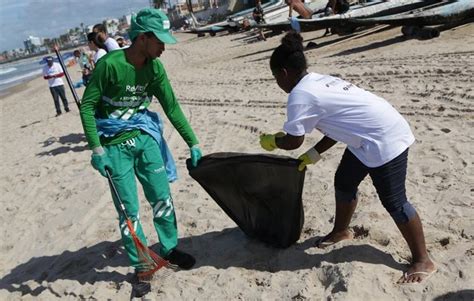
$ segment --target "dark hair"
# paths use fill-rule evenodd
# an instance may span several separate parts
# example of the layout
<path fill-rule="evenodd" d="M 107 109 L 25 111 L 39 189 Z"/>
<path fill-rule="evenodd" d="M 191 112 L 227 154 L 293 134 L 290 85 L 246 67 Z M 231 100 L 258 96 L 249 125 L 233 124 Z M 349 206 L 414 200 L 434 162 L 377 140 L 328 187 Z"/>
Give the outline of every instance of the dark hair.
<path fill-rule="evenodd" d="M 95 43 L 93 44 L 99 48 L 104 49 L 106 52 L 107 50 L 107 49 L 104 43 L 103 43 L 99 40 L 98 35 L 96 32 L 92 32 L 87 34 L 87 40 L 90 42 Z"/>
<path fill-rule="evenodd" d="M 298 33 L 294 31 L 290 31 L 282 38 L 281 43 L 274 51 L 270 59 L 270 67 L 272 70 L 291 69 L 301 72 L 307 69 L 307 64 L 305 56 L 303 50 L 304 50 L 303 43 L 302 45 L 303 40 L 302 36 Z"/>
<path fill-rule="evenodd" d="M 97 24 L 93 26 L 93 30 L 98 30 L 96 31 L 107 33 L 106 27 L 102 24 L 100 23 L 98 24 Z"/>
<path fill-rule="evenodd" d="M 152 32 L 144 32 L 143 34 L 149 38 L 156 37 L 156 35 Z M 134 44 L 140 33 L 132 40 L 132 44 Z"/>

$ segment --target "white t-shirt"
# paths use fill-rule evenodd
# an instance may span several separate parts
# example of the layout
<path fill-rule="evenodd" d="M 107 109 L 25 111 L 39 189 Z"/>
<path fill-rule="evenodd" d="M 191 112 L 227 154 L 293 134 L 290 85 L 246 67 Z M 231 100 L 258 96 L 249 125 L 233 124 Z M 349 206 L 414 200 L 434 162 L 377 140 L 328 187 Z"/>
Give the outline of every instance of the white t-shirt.
<path fill-rule="evenodd" d="M 46 64 L 43 68 L 43 76 L 50 76 L 59 74 L 64 72 L 60 64 L 56 62 L 53 62 L 52 66 L 50 67 Z M 57 86 L 64 85 L 62 78 L 50 78 L 49 80 L 48 78 L 48 83 L 49 87 L 53 87 Z"/>
<path fill-rule="evenodd" d="M 94 63 L 98 63 L 96 62 L 103 56 L 107 54 L 107 53 L 104 49 L 100 48 L 97 48 L 99 49 L 95 52 L 94 57 Z"/>
<path fill-rule="evenodd" d="M 108 52 L 119 49 L 121 49 L 116 40 L 110 37 L 108 37 L 104 43 L 106 47 Z"/>
<path fill-rule="evenodd" d="M 347 144 L 350 151 L 363 163 L 369 167 L 378 167 L 394 159 L 411 145 L 415 139 L 406 120 L 385 100 L 348 82 L 335 77 L 313 73 L 304 76 L 289 94 L 287 108 L 287 121 L 284 125 L 284 130 L 292 136 L 302 136 L 310 132 L 315 128 L 331 139 Z"/>

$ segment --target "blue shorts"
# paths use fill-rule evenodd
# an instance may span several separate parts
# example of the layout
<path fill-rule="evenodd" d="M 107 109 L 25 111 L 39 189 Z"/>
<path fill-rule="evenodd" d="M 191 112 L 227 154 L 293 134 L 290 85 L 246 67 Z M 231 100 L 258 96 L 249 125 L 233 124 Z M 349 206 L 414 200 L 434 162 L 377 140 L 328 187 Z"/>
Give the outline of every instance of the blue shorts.
<path fill-rule="evenodd" d="M 358 187 L 361 181 L 369 174 L 375 187 L 379 197 L 383 205 L 390 214 L 397 224 L 407 222 L 416 215 L 416 211 L 408 201 L 406 195 L 405 181 L 407 170 L 408 148 L 400 155 L 384 165 L 374 168 L 367 167 L 346 148 L 335 175 L 335 189 L 337 202 L 350 202 L 356 199 Z"/>

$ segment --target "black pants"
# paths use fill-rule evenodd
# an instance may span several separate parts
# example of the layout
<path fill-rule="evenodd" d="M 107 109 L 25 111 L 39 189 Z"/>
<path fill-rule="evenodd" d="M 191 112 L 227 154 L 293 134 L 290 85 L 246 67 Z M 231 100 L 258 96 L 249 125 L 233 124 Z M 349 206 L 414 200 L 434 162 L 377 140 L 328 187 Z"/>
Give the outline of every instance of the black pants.
<path fill-rule="evenodd" d="M 407 169 L 408 153 L 408 149 L 398 156 L 389 162 L 379 167 L 374 168 L 370 168 L 366 166 L 359 160 L 346 148 L 336 173 L 335 178 L 335 183 L 336 201 L 341 202 L 350 202 L 356 198 L 359 184 L 365 177 L 369 174 L 383 205 L 397 224 L 407 222 L 417 213 L 407 199 L 405 184 Z"/>
<path fill-rule="evenodd" d="M 61 114 L 61 110 L 59 101 L 59 97 L 61 98 L 65 111 L 69 111 L 68 104 L 68 102 L 66 98 L 64 85 L 59 85 L 61 86 L 50 87 L 51 94 L 52 94 L 56 111 L 57 114 Z"/>

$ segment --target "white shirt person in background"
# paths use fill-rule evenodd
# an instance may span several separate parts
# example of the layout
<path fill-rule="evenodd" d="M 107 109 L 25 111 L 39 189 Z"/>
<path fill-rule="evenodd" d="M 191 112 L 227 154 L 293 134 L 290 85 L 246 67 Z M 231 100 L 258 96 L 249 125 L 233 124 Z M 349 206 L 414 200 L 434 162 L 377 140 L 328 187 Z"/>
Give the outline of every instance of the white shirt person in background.
<path fill-rule="evenodd" d="M 107 52 L 108 52 L 122 48 L 119 45 L 116 40 L 108 36 L 106 28 L 104 25 L 99 23 L 99 24 L 94 25 L 93 30 L 94 33 L 97 33 L 98 39 L 101 42 L 105 45 Z"/>
<path fill-rule="evenodd" d="M 61 98 L 65 111 L 69 112 L 70 110 L 68 106 L 68 101 L 66 97 L 65 92 L 64 83 L 61 77 L 64 76 L 64 72 L 60 64 L 53 61 L 53 57 L 49 56 L 45 58 L 47 64 L 43 68 L 43 78 L 48 81 L 49 88 L 53 98 L 56 111 L 56 117 L 62 114 L 60 105 L 59 101 L 59 97 Z"/>
<path fill-rule="evenodd" d="M 94 60 L 94 64 L 96 64 L 98 60 L 102 57 L 107 54 L 107 50 L 105 45 L 99 40 L 98 35 L 97 33 L 93 32 L 92 32 L 87 35 L 89 49 L 95 52 L 93 60 Z"/>
<path fill-rule="evenodd" d="M 115 36 L 114 38 L 118 44 L 120 48 L 125 49 L 123 48 L 128 48 L 130 45 L 128 39 L 127 41 L 124 37 L 117 35 L 119 36 Z"/>

